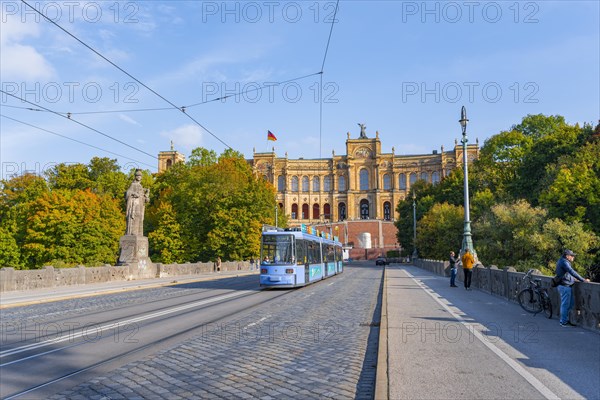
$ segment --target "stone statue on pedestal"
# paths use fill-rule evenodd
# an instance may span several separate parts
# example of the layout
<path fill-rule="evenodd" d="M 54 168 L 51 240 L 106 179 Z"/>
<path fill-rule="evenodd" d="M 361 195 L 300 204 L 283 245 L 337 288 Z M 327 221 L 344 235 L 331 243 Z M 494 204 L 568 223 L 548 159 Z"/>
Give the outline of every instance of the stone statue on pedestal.
<path fill-rule="evenodd" d="M 142 175 L 141 170 L 136 170 L 134 180 L 125 193 L 126 209 L 126 234 L 121 237 L 120 242 L 120 253 L 117 265 L 133 267 L 132 274 L 138 277 L 152 277 L 153 274 L 152 269 L 153 265 L 148 255 L 148 238 L 144 236 L 143 227 L 145 205 L 149 200 L 149 190 L 142 187 L 141 183 Z"/>
<path fill-rule="evenodd" d="M 125 197 L 127 206 L 126 210 L 127 226 L 126 235 L 143 236 L 143 226 L 145 203 L 149 202 L 149 189 L 144 189 L 140 183 L 142 176 L 141 171 L 137 169 L 134 180 L 126 192 Z"/>

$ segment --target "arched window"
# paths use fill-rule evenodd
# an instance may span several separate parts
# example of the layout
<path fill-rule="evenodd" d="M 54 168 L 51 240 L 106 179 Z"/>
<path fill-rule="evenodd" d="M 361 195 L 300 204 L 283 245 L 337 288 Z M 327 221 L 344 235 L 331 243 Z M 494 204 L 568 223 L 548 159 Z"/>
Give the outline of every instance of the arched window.
<path fill-rule="evenodd" d="M 367 169 L 361 169 L 359 178 L 360 182 L 360 190 L 369 190 L 369 173 Z"/>
<path fill-rule="evenodd" d="M 308 176 L 303 176 L 302 179 L 302 191 L 304 192 L 308 192 L 309 190 L 309 180 Z"/>
<path fill-rule="evenodd" d="M 324 218 L 328 219 L 332 219 L 333 216 L 331 214 L 331 208 L 329 203 L 325 203 L 323 208 L 323 212 Z"/>
<path fill-rule="evenodd" d="M 172 160 L 170 159 L 169 158 L 166 162 L 166 167 L 169 168 L 172 166 Z"/>
<path fill-rule="evenodd" d="M 391 190 L 391 179 L 389 174 L 385 174 L 383 177 L 383 189 L 386 190 Z"/>
<path fill-rule="evenodd" d="M 278 191 L 280 192 L 284 192 L 285 190 L 285 176 L 281 175 L 279 176 L 278 177 Z"/>
<path fill-rule="evenodd" d="M 406 181 L 406 174 L 402 173 L 399 176 L 399 188 L 404 190 L 407 188 Z"/>
<path fill-rule="evenodd" d="M 417 174 L 413 172 L 412 174 L 411 172 L 409 179 L 411 187 L 416 181 L 417 179 Z"/>
<path fill-rule="evenodd" d="M 360 201 L 360 218 L 363 219 L 369 219 L 369 204 L 368 200 L 364 199 Z"/>
<path fill-rule="evenodd" d="M 347 190 L 345 176 L 341 175 L 340 175 L 338 179 L 338 191 L 342 192 Z"/>
<path fill-rule="evenodd" d="M 291 179 L 292 192 L 298 192 L 299 190 L 299 179 L 297 176 L 293 176 Z"/>
<path fill-rule="evenodd" d="M 432 182 L 434 185 L 439 183 L 440 181 L 440 173 L 438 171 L 434 171 L 432 174 Z"/>
<path fill-rule="evenodd" d="M 316 203 L 313 206 L 313 219 L 319 219 L 320 217 L 320 205 Z"/>
<path fill-rule="evenodd" d="M 338 212 L 339 220 L 342 221 L 346 219 L 346 207 L 345 203 L 341 202 L 339 203 L 338 204 Z"/>
<path fill-rule="evenodd" d="M 315 192 L 319 192 L 320 190 L 320 177 L 318 176 L 314 176 L 313 179 L 313 191 Z"/>
<path fill-rule="evenodd" d="M 384 202 L 383 208 L 384 214 L 384 220 L 388 221 L 391 220 L 391 206 L 390 202 Z"/>
<path fill-rule="evenodd" d="M 309 217 L 309 208 L 308 204 L 303 204 L 302 207 L 302 219 L 308 219 Z"/>
<path fill-rule="evenodd" d="M 428 180 L 429 176 L 427 172 L 422 172 L 420 176 L 420 179 L 426 182 L 428 182 Z"/>
<path fill-rule="evenodd" d="M 332 190 L 331 185 L 331 175 L 330 177 L 329 175 L 324 177 L 324 184 L 323 182 L 324 189 L 322 189 L 326 192 L 328 192 Z"/>
<path fill-rule="evenodd" d="M 293 205 L 292 203 L 292 208 L 291 219 L 297 219 L 298 217 L 298 206 L 295 202 Z"/>

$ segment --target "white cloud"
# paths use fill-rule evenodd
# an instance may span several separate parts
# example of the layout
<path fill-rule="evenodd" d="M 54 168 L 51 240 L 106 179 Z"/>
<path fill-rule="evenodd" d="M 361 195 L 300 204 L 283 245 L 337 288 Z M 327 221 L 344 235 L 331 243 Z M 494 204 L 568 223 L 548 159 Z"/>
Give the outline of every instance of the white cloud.
<path fill-rule="evenodd" d="M 124 114 L 119 114 L 119 118 L 124 121 L 133 125 L 142 126 L 141 124 L 132 118 Z"/>
<path fill-rule="evenodd" d="M 0 59 L 0 72 L 3 81 L 20 80 L 46 80 L 55 76 L 55 71 L 51 64 L 34 47 L 20 43 L 30 36 L 36 38 L 40 36 L 40 31 L 39 24 L 21 22 L 18 15 L 11 15 L 3 13 L 1 17 L 2 21 L 0 39 L 0 49 L 2 56 Z"/>
<path fill-rule="evenodd" d="M 179 127 L 174 130 L 164 131 L 160 133 L 161 136 L 173 141 L 175 146 L 178 148 L 182 148 L 185 150 L 190 150 L 200 146 L 202 142 L 202 131 L 200 127 L 196 125 L 191 124 L 187 124 Z"/>

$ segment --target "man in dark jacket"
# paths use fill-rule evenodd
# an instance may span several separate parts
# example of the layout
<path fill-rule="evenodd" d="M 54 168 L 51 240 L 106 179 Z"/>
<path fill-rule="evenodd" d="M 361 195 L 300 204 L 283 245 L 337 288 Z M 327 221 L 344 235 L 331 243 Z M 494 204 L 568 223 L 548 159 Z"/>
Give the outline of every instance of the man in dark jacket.
<path fill-rule="evenodd" d="M 455 253 L 451 250 L 449 259 L 450 273 L 450 286 L 453 287 L 458 287 L 455 283 L 455 281 L 457 273 L 457 268 L 456 264 L 459 260 L 455 257 Z"/>
<path fill-rule="evenodd" d="M 564 327 L 576 326 L 569 321 L 569 313 L 574 305 L 574 300 L 572 291 L 572 287 L 576 279 L 582 282 L 589 282 L 589 279 L 585 279 L 578 274 L 572 267 L 572 263 L 576 254 L 569 250 L 565 250 L 562 256 L 558 261 L 556 265 L 556 276 L 562 277 L 561 281 L 558 288 L 561 297 L 560 312 L 560 325 Z"/>

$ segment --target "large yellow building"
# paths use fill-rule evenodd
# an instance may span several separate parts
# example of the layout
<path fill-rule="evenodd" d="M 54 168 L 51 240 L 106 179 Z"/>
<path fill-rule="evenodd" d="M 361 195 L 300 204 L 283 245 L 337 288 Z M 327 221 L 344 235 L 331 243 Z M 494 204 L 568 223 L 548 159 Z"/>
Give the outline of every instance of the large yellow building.
<path fill-rule="evenodd" d="M 348 132 L 346 143 L 346 155 L 338 155 L 333 153 L 331 158 L 319 159 L 292 159 L 276 156 L 275 151 L 263 153 L 254 153 L 251 163 L 255 172 L 262 175 L 275 186 L 280 210 L 286 214 L 292 226 L 300 223 L 311 224 L 349 220 L 373 220 L 392 221 L 396 219 L 395 210 L 398 203 L 406 197 L 413 183 L 421 179 L 435 184 L 457 167 L 462 166 L 463 148 L 456 140 L 453 150 L 445 151 L 442 145 L 440 152 L 434 150 L 431 154 L 419 155 L 396 155 L 393 147 L 391 153 L 382 153 L 379 133 L 375 133 L 375 138 L 368 138 L 362 125 L 359 138 L 351 139 Z M 467 146 L 467 155 L 470 162 L 478 157 L 479 151 L 478 143 Z"/>

